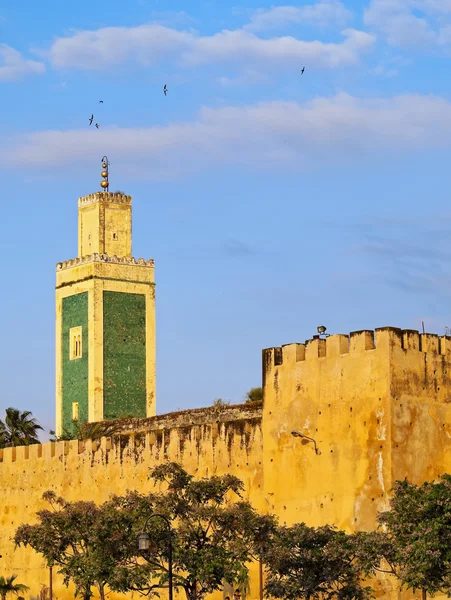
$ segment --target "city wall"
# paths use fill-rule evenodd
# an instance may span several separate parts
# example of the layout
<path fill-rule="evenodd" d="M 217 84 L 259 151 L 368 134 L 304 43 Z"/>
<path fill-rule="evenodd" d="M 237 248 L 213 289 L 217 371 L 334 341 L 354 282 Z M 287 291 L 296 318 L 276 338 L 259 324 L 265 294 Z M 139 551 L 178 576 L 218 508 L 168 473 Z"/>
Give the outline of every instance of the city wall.
<path fill-rule="evenodd" d="M 41 495 L 44 490 L 53 489 L 69 500 L 86 499 L 102 502 L 112 493 L 122 494 L 128 489 L 149 490 L 151 485 L 147 478 L 150 467 L 168 460 L 180 461 L 188 471 L 199 477 L 232 472 L 244 481 L 247 497 L 260 512 L 275 512 L 283 523 L 305 522 L 310 525 L 333 524 L 348 531 L 373 529 L 376 523 L 377 512 L 387 508 L 390 491 L 395 480 L 406 477 L 417 483 L 451 471 L 451 338 L 381 327 L 375 331 L 362 331 L 268 349 L 263 352 L 263 404 L 245 405 L 193 410 L 145 419 L 122 420 L 120 434 L 97 442 L 70 442 L 3 450 L 0 454 L 0 533 L 1 573 L 15 573 L 37 593 L 38 583 L 45 583 L 48 577 L 41 559 L 29 549 L 12 550 L 11 536 L 21 522 L 33 522 L 34 513 L 42 507 Z M 382 577 L 375 585 L 377 595 L 397 595 L 393 582 Z M 258 599 L 258 572 L 253 568 L 250 600 Z M 59 600 L 71 597 L 55 576 L 55 591 Z M 290 434 L 294 430 L 313 438 L 320 453 L 316 454 L 312 444 Z"/>
<path fill-rule="evenodd" d="M 48 506 L 42 499 L 42 493 L 49 488 L 69 501 L 90 500 L 101 503 L 107 500 L 111 494 L 124 494 L 127 489 L 137 489 L 143 492 L 152 490 L 152 484 L 148 479 L 150 468 L 167 461 L 178 461 L 197 478 L 234 472 L 244 480 L 246 497 L 258 508 L 259 491 L 263 487 L 261 416 L 261 404 L 249 405 L 195 410 L 138 420 L 136 431 L 129 431 L 129 421 L 123 420 L 124 430 L 111 438 L 103 438 L 98 442 L 90 441 L 50 442 L 38 445 L 0 450 L 0 555 L 0 574 L 18 574 L 18 581 L 31 587 L 29 595 L 38 596 L 41 584 L 48 584 L 49 575 L 42 557 L 29 548 L 14 549 L 12 538 L 19 524 L 36 522 L 35 512 Z M 54 593 L 58 600 L 73 598 L 73 589 L 62 586 L 61 576 L 54 574 Z"/>

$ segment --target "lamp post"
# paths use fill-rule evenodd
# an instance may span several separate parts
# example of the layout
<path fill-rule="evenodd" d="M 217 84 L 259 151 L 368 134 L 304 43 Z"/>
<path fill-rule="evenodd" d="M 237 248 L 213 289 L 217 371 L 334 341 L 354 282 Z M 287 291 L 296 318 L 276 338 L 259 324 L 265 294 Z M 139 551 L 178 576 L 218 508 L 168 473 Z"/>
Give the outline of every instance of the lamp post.
<path fill-rule="evenodd" d="M 149 550 L 150 544 L 150 538 L 149 534 L 145 531 L 147 527 L 148 522 L 153 518 L 158 517 L 164 520 L 164 521 L 167 526 L 169 543 L 168 552 L 168 576 L 169 596 L 169 600 L 173 600 L 173 589 L 172 556 L 172 532 L 171 525 L 169 519 L 165 516 L 158 513 L 154 513 L 148 517 L 143 528 L 143 532 L 139 534 L 138 539 L 138 544 L 139 550 Z"/>
<path fill-rule="evenodd" d="M 53 600 L 53 562 L 50 562 L 49 565 L 49 600 Z"/>
<path fill-rule="evenodd" d="M 313 442 L 314 446 L 314 450 L 317 455 L 321 454 L 320 450 L 317 448 L 316 441 L 312 438 L 302 433 L 295 430 L 291 432 L 292 436 L 302 438 L 302 442 L 300 443 L 306 444 L 310 442 Z"/>

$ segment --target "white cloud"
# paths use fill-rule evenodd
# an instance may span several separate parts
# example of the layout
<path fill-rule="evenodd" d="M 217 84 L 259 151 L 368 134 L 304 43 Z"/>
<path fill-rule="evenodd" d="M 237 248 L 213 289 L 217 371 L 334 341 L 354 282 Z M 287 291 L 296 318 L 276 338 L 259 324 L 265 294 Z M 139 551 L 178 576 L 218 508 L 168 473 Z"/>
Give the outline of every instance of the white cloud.
<path fill-rule="evenodd" d="M 42 62 L 38 62 L 33 60 L 25 60 L 18 51 L 5 44 L 0 44 L 0 81 L 9 81 L 16 80 L 29 75 L 38 74 L 42 74 L 45 70 L 45 66 Z"/>
<path fill-rule="evenodd" d="M 451 42 L 449 31 L 451 24 L 451 0 L 371 0 L 370 6 L 364 11 L 364 22 L 366 26 L 371 27 L 384 34 L 390 45 L 408 48 L 425 47 L 438 44 L 445 45 Z"/>
<path fill-rule="evenodd" d="M 58 38 L 53 44 L 49 53 L 50 59 L 54 67 L 76 68 L 90 70 L 103 69 L 108 66 L 120 64 L 128 60 L 133 60 L 144 66 L 148 66 L 158 63 L 161 59 L 176 55 L 181 51 L 192 46 L 194 38 L 193 34 L 188 32 L 182 32 L 157 24 L 151 24 L 131 28 L 123 27 L 107 27 L 92 31 L 80 31 L 70 37 Z"/>
<path fill-rule="evenodd" d="M 155 24 L 136 27 L 111 27 L 90 31 L 75 32 L 72 36 L 56 39 L 48 54 L 54 67 L 74 68 L 96 70 L 123 63 L 132 60 L 144 66 L 149 66 L 168 59 L 178 60 L 183 66 L 235 61 L 241 63 L 260 61 L 262 66 L 295 64 L 299 66 L 299 61 L 308 62 L 310 66 L 329 68 L 358 64 L 361 53 L 368 51 L 373 46 L 375 39 L 373 35 L 353 29 L 346 29 L 341 33 L 346 37 L 342 43 L 324 43 L 320 41 L 304 41 L 291 37 L 277 37 L 269 39 L 263 39 L 250 32 L 242 30 L 229 31 L 225 30 L 210 36 L 199 36 L 193 31 L 184 32 Z"/>
<path fill-rule="evenodd" d="M 211 165 L 240 165 L 254 169 L 289 169 L 300 171 L 343 161 L 378 156 L 386 157 L 430 148 L 449 147 L 451 143 L 451 103 L 439 97 L 414 95 L 401 96 L 390 99 L 359 99 L 342 93 L 332 98 L 319 98 L 302 104 L 295 102 L 273 102 L 241 107 L 203 108 L 195 121 L 167 126 L 132 129 L 113 127 L 100 130 L 42 131 L 0 141 L 0 166 L 7 168 L 24 166 L 41 170 L 65 166 L 91 168 L 107 147 L 119 168 L 138 178 L 150 179 L 156 177 L 171 178 L 189 172 L 207 168 Z"/>
<path fill-rule="evenodd" d="M 319 68 L 330 68 L 358 64 L 361 53 L 367 51 L 373 46 L 375 39 L 372 35 L 352 29 L 346 29 L 341 33 L 347 38 L 341 43 L 326 43 L 318 41 L 306 42 L 289 36 L 285 37 L 278 37 L 266 40 L 258 37 L 254 34 L 240 30 L 232 31 L 223 31 L 212 36 L 197 39 L 192 49 L 182 54 L 182 64 L 189 66 L 203 64 L 236 61 L 240 63 L 247 62 L 259 62 L 267 68 L 271 66 L 298 67 L 300 62 Z"/>
<path fill-rule="evenodd" d="M 281 28 L 291 23 L 298 24 L 311 24 L 323 27 L 330 25 L 342 27 L 352 18 L 352 12 L 344 7 L 342 2 L 335 0 L 321 0 L 315 4 L 305 5 L 300 7 L 292 6 L 279 6 L 268 9 L 259 9 L 252 15 L 250 23 L 243 28 L 249 31 L 261 31 Z"/>

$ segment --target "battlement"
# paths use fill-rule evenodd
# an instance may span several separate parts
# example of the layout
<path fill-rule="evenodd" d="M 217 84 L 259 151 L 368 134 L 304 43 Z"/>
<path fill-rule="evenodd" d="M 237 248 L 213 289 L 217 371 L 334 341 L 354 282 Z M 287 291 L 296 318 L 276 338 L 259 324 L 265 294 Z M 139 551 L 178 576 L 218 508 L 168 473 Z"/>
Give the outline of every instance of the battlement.
<path fill-rule="evenodd" d="M 269 368 L 314 359 L 331 358 L 367 352 L 386 352 L 398 348 L 406 352 L 428 353 L 445 356 L 451 362 L 451 337 L 427 333 L 421 334 L 415 330 L 404 330 L 392 327 L 383 327 L 373 330 L 365 330 L 352 332 L 348 335 L 344 334 L 329 335 L 325 340 L 315 336 L 304 343 L 294 343 L 263 350 L 263 366 L 265 371 Z"/>
<path fill-rule="evenodd" d="M 132 206 L 132 197 L 124 194 L 118 193 L 106 192 L 100 191 L 78 198 L 78 206 L 79 208 L 94 204 L 103 202 L 126 205 Z"/>
<path fill-rule="evenodd" d="M 199 437 L 212 439 L 221 438 L 225 441 L 236 435 L 248 437 L 252 429 L 260 423 L 262 415 L 262 402 L 254 402 L 241 405 L 228 405 L 188 410 L 145 418 L 127 418 L 114 420 L 120 428 L 112 435 L 96 440 L 46 442 L 41 444 L 0 449 L 0 464 L 17 463 L 30 459 L 61 460 L 65 457 L 81 455 L 92 458 L 92 462 L 108 462 L 108 456 L 111 452 L 115 456 L 118 451 L 121 457 L 124 452 L 133 455 L 135 450 L 139 449 L 152 455 L 163 447 L 165 452 L 171 438 L 183 449 L 188 441 L 196 441 Z"/>
<path fill-rule="evenodd" d="M 93 254 L 75 258 L 67 261 L 60 262 L 56 264 L 56 271 L 60 271 L 66 269 L 83 264 L 94 262 L 132 265 L 145 267 L 154 266 L 154 259 L 147 259 L 140 258 L 136 259 L 133 257 L 118 257 L 114 255 L 110 257 L 107 253 L 102 254 L 94 253 Z"/>

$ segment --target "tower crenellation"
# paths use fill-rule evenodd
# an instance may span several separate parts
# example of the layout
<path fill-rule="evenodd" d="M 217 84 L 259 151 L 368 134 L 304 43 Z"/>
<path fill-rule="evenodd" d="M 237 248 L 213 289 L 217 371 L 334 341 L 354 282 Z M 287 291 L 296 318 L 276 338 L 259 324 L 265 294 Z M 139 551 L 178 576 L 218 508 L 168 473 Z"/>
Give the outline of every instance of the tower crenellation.
<path fill-rule="evenodd" d="M 374 330 L 365 330 L 352 332 L 348 334 L 339 334 L 329 335 L 326 339 L 321 339 L 317 336 L 302 343 L 287 344 L 280 347 L 274 347 L 263 350 L 263 364 L 266 369 L 276 366 L 302 361 L 308 361 L 314 359 L 347 357 L 345 356 L 368 351 L 375 351 L 387 353 L 397 349 L 402 350 L 404 355 L 409 352 L 418 353 L 427 353 L 433 356 L 441 355 L 451 362 L 451 337 L 428 333 L 421 333 L 417 330 L 403 329 L 391 327 L 385 327 Z"/>

